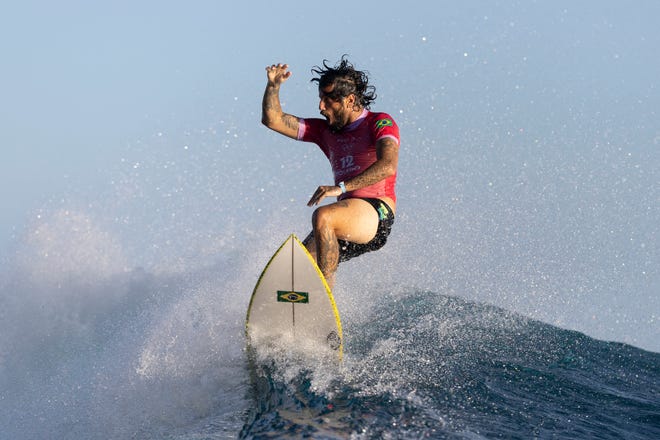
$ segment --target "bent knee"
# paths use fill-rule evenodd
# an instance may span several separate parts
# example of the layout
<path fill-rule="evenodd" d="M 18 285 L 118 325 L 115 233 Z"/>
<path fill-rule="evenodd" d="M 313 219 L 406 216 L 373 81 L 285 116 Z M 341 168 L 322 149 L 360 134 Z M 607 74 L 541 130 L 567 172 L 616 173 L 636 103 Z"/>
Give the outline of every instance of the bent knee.
<path fill-rule="evenodd" d="M 323 206 L 316 209 L 315 210 L 312 215 L 312 223 L 314 230 L 317 230 L 332 225 L 332 210 L 326 206 Z"/>

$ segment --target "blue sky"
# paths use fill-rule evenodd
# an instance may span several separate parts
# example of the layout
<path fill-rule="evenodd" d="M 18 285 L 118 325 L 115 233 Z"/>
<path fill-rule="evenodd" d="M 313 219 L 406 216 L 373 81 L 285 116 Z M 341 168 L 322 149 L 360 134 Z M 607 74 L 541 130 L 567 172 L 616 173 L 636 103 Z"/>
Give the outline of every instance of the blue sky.
<path fill-rule="evenodd" d="M 433 88 L 434 72 L 438 72 L 440 82 L 445 82 L 446 66 L 461 60 L 468 76 L 470 62 L 491 62 L 493 85 L 504 77 L 520 86 L 537 86 L 534 79 L 544 75 L 548 99 L 571 99 L 555 90 L 568 87 L 577 101 L 597 97 L 626 100 L 633 94 L 657 101 L 658 62 L 651 49 L 659 37 L 652 20 L 659 7 L 653 2 L 637 2 L 633 11 L 618 2 L 553 3 L 533 2 L 469 2 L 459 7 L 450 2 L 431 2 L 411 7 L 388 1 L 373 3 L 335 2 L 326 6 L 296 1 L 274 7 L 270 2 L 237 2 L 227 8 L 223 2 L 115 2 L 104 4 L 70 0 L 56 3 L 26 1 L 4 6 L 1 21 L 3 63 L 0 143 L 3 153 L 1 194 L 7 208 L 0 224 L 0 243 L 5 243 L 12 230 L 21 227 L 26 213 L 67 186 L 91 183 L 124 145 L 152 130 L 164 119 L 189 120 L 229 97 L 246 97 L 254 107 L 261 89 L 257 86 L 264 64 L 284 59 L 307 80 L 310 66 L 346 52 L 369 65 L 381 77 L 399 77 L 400 94 L 412 98 Z M 485 77 L 475 76 L 468 102 L 483 104 L 478 87 Z M 522 94 L 497 98 L 516 100 Z M 310 97 L 297 95 L 303 104 Z M 580 87 L 593 87 L 591 94 Z"/>

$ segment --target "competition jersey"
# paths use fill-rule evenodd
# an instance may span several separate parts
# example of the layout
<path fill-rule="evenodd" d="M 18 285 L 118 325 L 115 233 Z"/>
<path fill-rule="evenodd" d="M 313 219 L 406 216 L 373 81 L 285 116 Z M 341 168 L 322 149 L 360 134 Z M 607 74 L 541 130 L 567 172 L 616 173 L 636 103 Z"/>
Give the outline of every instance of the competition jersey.
<path fill-rule="evenodd" d="M 376 142 L 383 138 L 389 137 L 400 143 L 398 127 L 392 118 L 386 113 L 371 112 L 365 109 L 358 119 L 337 133 L 332 132 L 325 119 L 313 118 L 299 120 L 298 140 L 316 143 L 330 161 L 336 186 L 339 182 L 348 180 L 361 173 L 377 160 L 376 149 Z M 350 197 L 371 198 L 389 197 L 396 202 L 395 188 L 396 174 L 372 185 L 342 194 L 339 200 Z"/>

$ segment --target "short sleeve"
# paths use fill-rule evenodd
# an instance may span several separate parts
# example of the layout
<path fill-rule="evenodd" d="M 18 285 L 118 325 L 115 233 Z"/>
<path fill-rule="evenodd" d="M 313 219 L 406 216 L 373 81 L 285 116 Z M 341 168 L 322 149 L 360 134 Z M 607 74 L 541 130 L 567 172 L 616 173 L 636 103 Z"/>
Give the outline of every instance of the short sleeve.
<path fill-rule="evenodd" d="M 377 113 L 371 122 L 372 126 L 369 128 L 371 129 L 374 141 L 376 141 L 388 137 L 394 139 L 398 146 L 400 142 L 399 129 L 396 123 L 392 117 L 385 113 Z"/>
<path fill-rule="evenodd" d="M 322 131 L 325 124 L 324 120 L 316 118 L 311 118 L 307 119 L 299 119 L 299 126 L 297 138 L 298 140 L 306 142 L 311 142 L 319 144 L 320 139 L 322 135 Z"/>

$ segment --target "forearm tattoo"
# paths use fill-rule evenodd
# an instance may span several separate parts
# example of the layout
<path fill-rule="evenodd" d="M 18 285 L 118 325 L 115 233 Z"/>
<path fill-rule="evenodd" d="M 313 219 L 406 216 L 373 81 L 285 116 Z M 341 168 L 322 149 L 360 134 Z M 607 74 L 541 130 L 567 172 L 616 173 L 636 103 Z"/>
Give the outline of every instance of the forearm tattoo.
<path fill-rule="evenodd" d="M 267 86 L 264 95 L 262 103 L 262 121 L 268 125 L 278 122 L 282 122 L 286 127 L 293 130 L 297 130 L 299 122 L 297 117 L 283 112 L 280 101 L 279 94 L 279 88 L 271 86 Z"/>
<path fill-rule="evenodd" d="M 381 152 L 379 152 L 379 160 L 373 164 L 360 174 L 349 181 L 351 190 L 362 188 L 380 182 L 393 174 L 396 170 L 396 163 L 391 162 L 393 160 L 381 161 L 382 157 L 382 150 L 394 148 L 398 148 L 398 146 L 394 140 L 390 139 L 383 139 L 381 147 Z"/>
<path fill-rule="evenodd" d="M 269 112 L 273 111 L 280 112 L 282 111 L 279 98 L 279 89 L 275 87 L 268 86 L 265 91 L 263 99 L 262 105 L 264 112 Z"/>

